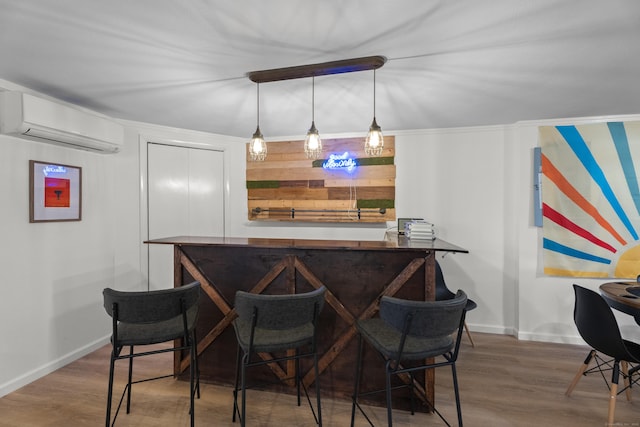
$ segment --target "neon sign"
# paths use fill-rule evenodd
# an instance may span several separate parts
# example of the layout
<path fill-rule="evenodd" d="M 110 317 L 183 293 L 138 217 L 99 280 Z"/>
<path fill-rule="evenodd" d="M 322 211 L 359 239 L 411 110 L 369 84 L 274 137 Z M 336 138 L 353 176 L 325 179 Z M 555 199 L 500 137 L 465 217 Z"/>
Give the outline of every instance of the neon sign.
<path fill-rule="evenodd" d="M 329 158 L 322 165 L 323 169 L 328 169 L 332 170 L 337 169 L 343 169 L 350 173 L 356 168 L 357 164 L 354 158 L 349 157 L 349 152 L 345 152 L 342 154 L 330 154 Z"/>
<path fill-rule="evenodd" d="M 68 170 L 64 167 L 59 165 L 46 165 L 42 170 L 43 174 L 46 178 L 49 174 L 66 174 Z"/>

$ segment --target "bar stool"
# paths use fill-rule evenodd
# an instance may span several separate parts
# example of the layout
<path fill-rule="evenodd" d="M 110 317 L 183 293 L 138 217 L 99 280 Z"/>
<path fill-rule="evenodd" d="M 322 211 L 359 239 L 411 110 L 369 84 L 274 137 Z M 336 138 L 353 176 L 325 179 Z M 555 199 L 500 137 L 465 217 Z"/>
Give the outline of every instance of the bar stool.
<path fill-rule="evenodd" d="M 315 375 L 316 401 L 317 415 L 314 409 L 305 386 L 302 384 L 317 425 L 322 426 L 322 420 L 317 349 L 316 341 L 318 317 L 323 307 L 326 288 L 322 286 L 314 291 L 296 294 L 278 295 L 253 294 L 241 291 L 237 292 L 235 298 L 235 309 L 238 315 L 233 324 L 238 344 L 235 387 L 233 392 L 234 402 L 233 422 L 238 415 L 242 427 L 246 425 L 246 410 L 247 368 L 290 360 L 295 360 L 295 371 L 294 376 L 297 392 L 298 406 L 300 406 L 300 393 L 301 377 L 299 359 L 304 358 L 312 358 Z M 260 353 L 272 353 L 277 351 L 281 356 L 275 357 L 251 358 Z M 238 391 L 240 391 L 240 404 L 238 404 Z"/>
<path fill-rule="evenodd" d="M 462 417 L 455 364 L 457 359 L 466 311 L 467 298 L 465 293 L 459 289 L 454 298 L 441 301 L 413 301 L 384 296 L 380 302 L 380 317 L 356 321 L 356 326 L 359 333 L 358 354 L 354 391 L 352 402 L 351 427 L 354 427 L 356 407 L 363 414 L 372 427 L 372 422 L 358 402 L 358 397 L 385 391 L 386 395 L 388 426 L 392 427 L 391 376 L 396 375 L 408 374 L 410 378 L 405 387 L 410 389 L 413 415 L 414 372 L 437 367 L 450 366 L 452 370 L 458 421 L 458 425 L 462 427 Z M 364 338 L 385 360 L 385 389 L 360 392 L 360 383 L 363 343 Z M 427 402 L 447 425 L 449 424 L 435 407 L 434 402 Z M 419 364 L 406 367 L 400 364 L 404 361 L 413 361 Z M 425 359 L 432 358 L 434 362 L 424 363 Z M 437 362 L 439 355 L 445 360 Z M 452 336 L 457 330 L 456 339 Z"/>
<path fill-rule="evenodd" d="M 154 354 L 187 350 L 190 356 L 190 423 L 194 427 L 194 394 L 200 396 L 197 360 L 195 326 L 198 314 L 200 290 L 200 283 L 196 282 L 176 288 L 152 291 L 134 292 L 119 291 L 109 288 L 103 289 L 104 308 L 112 318 L 112 334 L 111 338 L 112 348 L 110 364 L 106 416 L 106 427 L 110 426 L 115 361 L 129 359 L 128 381 L 124 389 L 113 418 L 114 425 L 125 395 L 127 397 L 126 412 L 130 412 L 132 388 L 133 384 L 153 380 L 170 377 L 175 374 L 170 374 L 136 381 L 132 381 L 133 359 Z M 179 339 L 178 343 L 168 348 L 153 350 L 134 351 L 134 347 L 175 341 Z M 126 345 L 130 349 L 128 354 L 120 354 Z"/>

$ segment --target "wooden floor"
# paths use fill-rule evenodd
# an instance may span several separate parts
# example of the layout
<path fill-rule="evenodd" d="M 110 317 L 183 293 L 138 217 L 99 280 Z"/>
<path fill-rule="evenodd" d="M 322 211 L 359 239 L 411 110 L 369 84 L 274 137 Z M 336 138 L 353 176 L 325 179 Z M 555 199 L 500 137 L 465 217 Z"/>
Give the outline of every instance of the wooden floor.
<path fill-rule="evenodd" d="M 465 426 L 513 427 L 532 426 L 606 426 L 608 391 L 602 379 L 596 375 L 583 377 L 571 397 L 565 397 L 564 392 L 587 353 L 587 347 L 522 341 L 509 336 L 474 333 L 475 349 L 464 339 L 458 364 L 459 380 Z M 108 372 L 109 347 L 105 347 L 25 387 L 0 399 L 0 426 L 103 426 Z M 135 388 L 131 414 L 122 413 L 118 418 L 117 426 L 188 426 L 188 383 L 171 379 L 142 383 Z M 249 391 L 248 426 L 314 426 L 313 417 L 307 406 L 296 407 L 293 395 Z M 238 426 L 231 422 L 232 408 L 232 391 L 228 388 L 203 383 L 201 399 L 196 401 L 196 424 L 202 426 Z M 442 367 L 436 371 L 436 406 L 456 426 L 450 370 Z M 628 402 L 623 394 L 618 397 L 615 426 L 640 426 L 640 393 L 636 393 L 634 402 Z M 348 426 L 350 419 L 350 402 L 323 399 L 324 426 Z M 403 411 L 394 411 L 394 426 L 443 426 L 443 422 L 435 415 L 420 413 L 413 416 Z M 142 376 L 171 368 L 171 359 L 165 355 L 137 362 L 135 373 Z M 378 426 L 387 425 L 383 408 L 371 408 L 371 415 Z M 368 425 L 360 415 L 357 419 L 357 426 Z M 119 370 L 120 385 L 125 372 Z"/>

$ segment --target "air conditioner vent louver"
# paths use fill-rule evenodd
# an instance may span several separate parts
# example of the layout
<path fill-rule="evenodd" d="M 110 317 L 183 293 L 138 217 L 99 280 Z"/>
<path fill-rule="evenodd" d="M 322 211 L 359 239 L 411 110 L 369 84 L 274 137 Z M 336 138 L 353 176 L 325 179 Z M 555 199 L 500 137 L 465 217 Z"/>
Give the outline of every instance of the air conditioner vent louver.
<path fill-rule="evenodd" d="M 107 118 L 31 95 L 20 92 L 0 92 L 0 133 L 19 137 L 35 141 L 102 153 L 117 153 L 123 145 L 124 137 L 124 128 L 119 124 Z"/>

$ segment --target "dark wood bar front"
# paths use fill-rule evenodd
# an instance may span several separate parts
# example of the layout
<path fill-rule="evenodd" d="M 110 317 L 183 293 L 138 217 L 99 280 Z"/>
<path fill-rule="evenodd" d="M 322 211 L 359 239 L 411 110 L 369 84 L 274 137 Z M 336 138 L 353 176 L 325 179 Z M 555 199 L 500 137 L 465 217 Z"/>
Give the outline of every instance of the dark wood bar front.
<path fill-rule="evenodd" d="M 410 242 L 402 236 L 383 241 L 353 241 L 179 236 L 148 241 L 144 243 L 174 245 L 175 261 L 174 283 L 177 287 L 195 280 L 200 281 L 204 294 L 201 303 L 197 330 L 201 379 L 211 383 L 232 385 L 235 379 L 236 342 L 232 324 L 235 314 L 233 308 L 235 292 L 241 290 L 249 292 L 274 294 L 307 292 L 324 285 L 327 289 L 325 306 L 320 319 L 318 343 L 321 388 L 323 396 L 350 399 L 353 389 L 357 345 L 355 320 L 376 316 L 380 298 L 385 295 L 418 300 L 433 300 L 435 295 L 435 252 L 468 252 L 461 248 L 441 240 Z M 383 363 L 372 350 L 366 348 L 362 385 L 368 389 L 384 387 Z M 293 364 L 267 368 L 251 377 L 264 382 L 292 377 Z M 433 399 L 433 371 L 417 384 L 429 399 Z M 304 384 L 308 387 L 316 380 L 310 365 L 303 366 Z M 180 373 L 189 362 L 176 357 L 175 371 Z M 407 400 L 400 394 L 394 405 L 407 408 Z M 279 388 L 286 389 L 292 384 L 284 380 Z M 383 393 L 375 403 L 385 404 Z M 263 353 L 262 358 L 272 357 Z"/>

